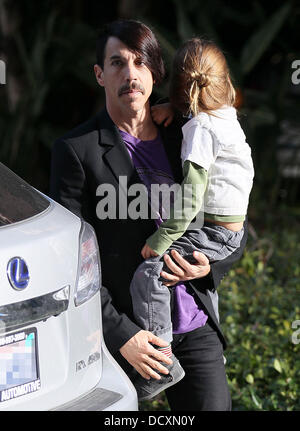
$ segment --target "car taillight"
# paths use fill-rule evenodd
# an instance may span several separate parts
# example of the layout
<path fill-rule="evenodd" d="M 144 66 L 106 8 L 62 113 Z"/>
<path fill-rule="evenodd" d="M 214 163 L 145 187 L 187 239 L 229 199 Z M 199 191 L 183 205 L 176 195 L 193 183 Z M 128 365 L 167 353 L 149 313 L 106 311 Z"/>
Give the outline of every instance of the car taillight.
<path fill-rule="evenodd" d="M 98 292 L 101 282 L 101 273 L 99 252 L 98 245 L 95 233 L 92 227 L 83 221 L 80 236 L 79 261 L 77 283 L 76 285 L 74 298 L 76 306 L 83 304 Z"/>

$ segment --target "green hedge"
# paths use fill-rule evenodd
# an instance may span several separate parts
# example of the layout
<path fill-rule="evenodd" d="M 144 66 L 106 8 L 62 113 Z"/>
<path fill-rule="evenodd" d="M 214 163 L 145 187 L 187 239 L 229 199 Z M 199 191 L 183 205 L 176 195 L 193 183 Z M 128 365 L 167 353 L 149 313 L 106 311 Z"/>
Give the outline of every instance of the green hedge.
<path fill-rule="evenodd" d="M 235 270 L 231 270 L 220 287 L 220 308 L 224 331 L 227 337 L 229 346 L 226 352 L 227 364 L 227 371 L 235 410 L 300 410 L 300 404 L 299 396 L 300 390 L 300 345 L 292 343 L 292 323 L 300 318 L 300 304 L 299 300 L 300 286 L 300 234 L 298 228 L 293 231 L 286 229 L 276 233 L 264 233 L 263 239 L 251 238 L 244 256 Z"/>

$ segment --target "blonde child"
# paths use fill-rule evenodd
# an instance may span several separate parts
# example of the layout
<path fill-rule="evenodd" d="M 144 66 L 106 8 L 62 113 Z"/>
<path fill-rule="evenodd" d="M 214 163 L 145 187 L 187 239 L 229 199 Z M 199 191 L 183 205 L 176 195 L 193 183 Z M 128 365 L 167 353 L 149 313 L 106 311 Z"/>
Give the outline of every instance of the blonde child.
<path fill-rule="evenodd" d="M 135 385 L 140 400 L 149 399 L 168 387 L 178 382 L 184 375 L 184 371 L 171 350 L 172 328 L 170 305 L 170 293 L 160 276 L 164 262 L 162 256 L 174 249 L 190 261 L 194 251 L 201 251 L 212 262 L 226 258 L 238 248 L 243 235 L 243 223 L 245 219 L 254 173 L 250 147 L 246 142 L 244 134 L 239 123 L 234 105 L 235 99 L 235 91 L 231 81 L 226 59 L 220 49 L 213 42 L 195 38 L 186 42 L 176 53 L 173 65 L 170 94 L 170 104 L 158 105 L 152 108 L 152 114 L 155 121 L 167 125 L 173 120 L 174 110 L 190 118 L 182 128 L 183 136 L 181 154 L 183 173 L 182 193 L 177 198 L 181 205 L 176 206 L 176 197 L 169 219 L 163 222 L 155 233 L 148 238 L 141 254 L 146 260 L 138 268 L 131 283 L 131 292 L 136 320 L 142 328 L 150 331 L 170 343 L 170 347 L 165 350 L 173 361 L 167 376 L 162 376 L 161 380 L 137 378 Z M 190 223 L 201 210 L 204 214 L 204 222 L 202 228 L 196 229 Z M 184 195 L 184 187 L 192 185 L 192 194 L 189 195 L 190 205 L 186 205 L 187 199 Z M 174 208 L 184 208 L 179 217 Z"/>

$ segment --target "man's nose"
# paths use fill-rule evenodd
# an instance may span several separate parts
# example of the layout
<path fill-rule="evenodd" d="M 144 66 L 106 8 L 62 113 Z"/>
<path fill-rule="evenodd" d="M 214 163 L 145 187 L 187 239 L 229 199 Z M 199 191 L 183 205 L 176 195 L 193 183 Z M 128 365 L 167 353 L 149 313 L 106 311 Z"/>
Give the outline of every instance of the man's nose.
<path fill-rule="evenodd" d="M 125 68 L 125 76 L 126 80 L 130 81 L 138 79 L 137 78 L 136 71 L 136 67 L 134 63 L 128 63 Z"/>

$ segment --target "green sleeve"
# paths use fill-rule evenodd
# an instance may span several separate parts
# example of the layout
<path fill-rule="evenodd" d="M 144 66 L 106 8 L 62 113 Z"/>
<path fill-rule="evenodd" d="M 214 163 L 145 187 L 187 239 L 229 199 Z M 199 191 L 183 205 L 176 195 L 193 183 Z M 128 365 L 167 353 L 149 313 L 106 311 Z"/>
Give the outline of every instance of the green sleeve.
<path fill-rule="evenodd" d="M 154 251 L 160 255 L 164 253 L 171 245 L 176 240 L 181 237 L 188 227 L 191 222 L 201 209 L 203 198 L 207 183 L 207 171 L 203 168 L 194 163 L 189 161 L 184 161 L 183 171 L 184 179 L 181 185 L 181 191 L 175 199 L 175 201 L 170 211 L 170 218 L 162 223 L 156 232 L 148 238 L 146 242 Z M 175 208 L 184 208 L 184 211 L 180 211 L 179 216 Z"/>
<path fill-rule="evenodd" d="M 245 220 L 246 216 L 244 215 L 218 215 L 206 213 L 204 213 L 204 218 L 210 220 L 214 221 L 229 222 L 233 223 L 236 222 L 242 222 Z"/>

